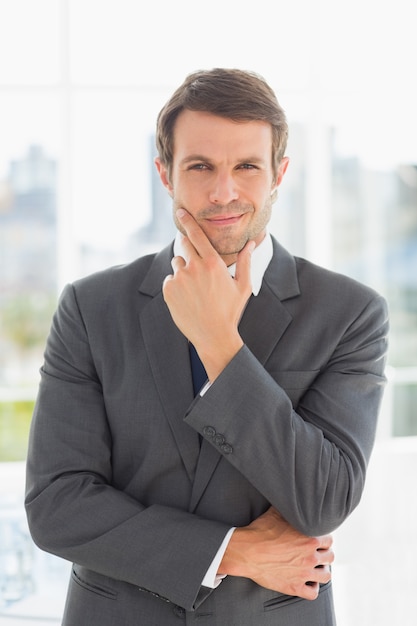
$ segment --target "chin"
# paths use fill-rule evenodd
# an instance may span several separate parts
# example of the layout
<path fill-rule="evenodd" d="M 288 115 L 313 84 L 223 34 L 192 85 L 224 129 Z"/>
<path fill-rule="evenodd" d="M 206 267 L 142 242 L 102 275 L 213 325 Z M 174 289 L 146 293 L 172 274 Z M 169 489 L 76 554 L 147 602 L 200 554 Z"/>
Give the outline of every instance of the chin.
<path fill-rule="evenodd" d="M 226 245 L 216 244 L 216 242 L 211 242 L 213 246 L 217 252 L 220 256 L 228 256 L 235 255 L 239 254 L 246 244 L 248 240 L 245 240 L 242 244 L 238 243 Z"/>

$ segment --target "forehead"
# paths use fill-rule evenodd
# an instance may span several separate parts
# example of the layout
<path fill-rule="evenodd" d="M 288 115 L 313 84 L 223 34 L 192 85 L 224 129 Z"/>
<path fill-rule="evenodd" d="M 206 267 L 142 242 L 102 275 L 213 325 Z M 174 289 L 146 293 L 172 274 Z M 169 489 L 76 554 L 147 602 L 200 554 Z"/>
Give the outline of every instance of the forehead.
<path fill-rule="evenodd" d="M 175 122 L 173 137 L 174 141 L 174 160 L 185 158 L 191 154 L 200 154 L 214 159 L 227 157 L 240 159 L 248 155 L 256 155 L 269 161 L 271 157 L 272 145 L 272 126 L 267 122 L 258 120 L 244 121 L 236 121 L 209 113 L 199 111 L 183 110 Z"/>

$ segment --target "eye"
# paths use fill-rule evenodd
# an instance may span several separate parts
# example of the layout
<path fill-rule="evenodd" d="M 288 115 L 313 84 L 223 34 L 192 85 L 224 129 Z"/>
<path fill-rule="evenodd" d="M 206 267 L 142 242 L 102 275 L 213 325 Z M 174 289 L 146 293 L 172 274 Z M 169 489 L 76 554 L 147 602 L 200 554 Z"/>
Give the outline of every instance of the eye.
<path fill-rule="evenodd" d="M 250 170 L 254 169 L 258 169 L 257 166 L 251 163 L 243 163 L 239 165 L 239 169 Z"/>
<path fill-rule="evenodd" d="M 192 164 L 187 168 L 190 170 L 199 171 L 203 171 L 207 169 L 208 169 L 208 165 L 204 163 L 194 163 L 196 164 Z"/>

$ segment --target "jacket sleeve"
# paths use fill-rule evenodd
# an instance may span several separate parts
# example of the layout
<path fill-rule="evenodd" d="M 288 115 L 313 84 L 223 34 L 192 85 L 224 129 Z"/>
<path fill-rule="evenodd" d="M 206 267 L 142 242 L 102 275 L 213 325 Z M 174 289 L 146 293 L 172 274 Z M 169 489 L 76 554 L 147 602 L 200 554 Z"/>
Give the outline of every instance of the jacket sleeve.
<path fill-rule="evenodd" d="M 180 509 L 157 504 L 146 506 L 115 486 L 112 474 L 112 436 L 106 415 L 106 407 L 84 323 L 73 286 L 65 289 L 55 316 L 47 343 L 39 391 L 31 427 L 27 464 L 26 510 L 31 533 L 36 544 L 42 549 L 112 578 L 125 581 L 191 610 L 203 600 L 209 591 L 199 586 L 229 528 L 226 524 L 201 518 Z"/>
<path fill-rule="evenodd" d="M 366 470 L 374 442 L 378 413 L 385 381 L 384 370 L 387 347 L 387 307 L 384 299 L 376 295 L 346 325 L 345 331 L 337 340 L 330 356 L 316 372 L 288 372 L 281 378 L 258 361 L 246 344 L 238 353 L 199 401 L 192 406 L 185 420 L 202 434 L 295 528 L 308 535 L 315 536 L 334 531 L 347 517 L 359 503 L 364 486 Z M 291 399 L 290 379 L 299 381 L 305 388 L 295 405 Z M 301 380 L 310 375 L 311 381 Z"/>

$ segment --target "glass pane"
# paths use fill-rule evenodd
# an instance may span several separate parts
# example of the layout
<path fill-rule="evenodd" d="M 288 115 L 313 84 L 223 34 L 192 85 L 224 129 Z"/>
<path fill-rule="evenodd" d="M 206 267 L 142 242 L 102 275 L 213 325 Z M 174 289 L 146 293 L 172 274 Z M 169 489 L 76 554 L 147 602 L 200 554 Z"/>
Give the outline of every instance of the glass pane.
<path fill-rule="evenodd" d="M 274 204 L 269 226 L 271 234 L 275 236 L 281 244 L 293 254 L 305 257 L 306 251 L 306 146 L 307 137 L 306 124 L 300 121 L 289 118 L 289 136 L 287 154 L 290 160 L 289 166 L 278 192 L 278 198 Z M 283 93 L 282 104 L 287 109 L 287 98 Z"/>
<path fill-rule="evenodd" d="M 392 329 L 390 355 L 391 364 L 395 366 L 407 366 L 417 364 L 417 275 L 415 270 L 417 261 L 417 160 L 400 162 L 391 168 L 372 167 L 361 160 L 358 154 L 342 155 L 335 152 L 333 170 L 334 233 L 333 252 L 336 267 L 383 291 L 390 303 Z"/>
<path fill-rule="evenodd" d="M 60 76 L 60 11 L 61 3 L 53 0 L 0 0 L 0 84 L 41 84 L 58 82 Z"/>
<path fill-rule="evenodd" d="M 8 173 L 13 160 L 21 158 L 31 145 L 39 145 L 50 155 L 57 159 L 61 146 L 61 120 L 60 99 L 56 94 L 26 90 L 22 92 L 6 91 L 2 92 L 0 102 L 0 180 L 4 180 Z"/>
<path fill-rule="evenodd" d="M 158 212 L 164 216 L 166 228 L 157 233 L 149 231 L 150 223 L 157 217 L 153 209 L 156 200 L 153 185 L 154 167 L 154 130 L 157 113 L 165 100 L 165 94 L 149 92 L 128 93 L 105 90 L 98 93 L 89 91 L 78 93 L 74 99 L 73 170 L 73 189 L 75 238 L 82 250 L 82 274 L 111 263 L 126 261 L 146 252 L 147 247 L 154 249 L 170 241 L 173 231 L 169 196 L 158 187 Z"/>
<path fill-rule="evenodd" d="M 0 296 L 0 601 L 1 623 L 20 618 L 30 623 L 38 617 L 58 617 L 63 604 L 68 565 L 37 550 L 31 541 L 23 508 L 24 478 L 28 433 L 45 342 L 57 296 L 57 195 L 61 146 L 61 122 L 60 101 L 55 95 L 27 91 L 16 93 L 2 93 L 0 112 Z"/>
<path fill-rule="evenodd" d="M 396 385 L 394 393 L 394 403 L 393 410 L 395 417 L 393 432 L 394 436 L 417 436 L 417 418 L 415 409 L 417 400 L 417 372 L 414 372 L 414 381 L 411 383 L 400 383 Z"/>
<path fill-rule="evenodd" d="M 411 0 L 398 0 L 394 6 L 387 2 L 355 0 L 322 0 L 316 7 L 319 16 L 319 38 L 317 42 L 321 82 L 325 89 L 346 94 L 353 91 L 361 95 L 381 90 L 383 99 L 387 93 L 403 93 L 405 89 L 414 90 L 415 27 L 414 4 Z"/>
<path fill-rule="evenodd" d="M 134 0 L 72 0 L 70 7 L 71 64 L 73 81 L 84 84 L 103 84 L 178 85 L 190 71 L 204 67 L 227 66 L 251 69 L 263 74 L 270 80 L 277 79 L 281 88 L 299 89 L 307 85 L 309 78 L 309 65 L 304 60 L 309 57 L 309 22 L 310 12 L 308 0 L 296 0 L 280 8 L 275 16 L 270 0 L 259 0 L 254 11 L 251 7 L 239 6 L 219 0 L 213 0 L 201 14 L 196 8 L 196 4 L 190 0 L 175 2 L 168 0 L 144 5 Z M 285 50 L 285 61 L 278 62 L 278 50 Z"/>
<path fill-rule="evenodd" d="M 408 100 L 401 108 L 401 114 L 393 113 L 398 107 L 390 107 L 388 102 L 380 103 L 379 110 L 375 101 L 362 108 L 361 114 L 356 114 L 355 107 L 362 106 L 358 103 L 350 109 L 351 117 L 356 123 L 338 122 L 333 132 L 333 167 L 332 192 L 333 214 L 333 255 L 335 268 L 375 287 L 384 294 L 389 302 L 391 326 L 389 358 L 390 365 L 396 368 L 393 377 L 394 390 L 391 432 L 395 435 L 414 435 L 417 431 L 414 402 L 416 374 L 405 385 L 400 382 L 402 368 L 416 367 L 417 358 L 417 153 L 413 131 L 415 124 L 413 108 Z"/>
<path fill-rule="evenodd" d="M 0 391 L 7 387 L 8 393 L 1 415 L 3 436 L 8 438 L 7 460 L 24 458 L 25 453 L 22 447 L 23 421 L 28 421 L 28 408 L 25 402 L 32 399 L 32 392 L 38 381 L 38 369 L 41 361 L 45 338 L 49 327 L 51 311 L 56 301 L 57 279 L 57 205 L 58 161 L 60 134 L 59 111 L 55 96 L 37 95 L 9 95 L 2 97 L 0 121 L 0 222 L 0 305 L 1 328 L 0 333 Z M 17 428 L 6 435 L 6 424 L 13 425 Z M 11 421 L 10 416 L 14 410 L 16 419 Z M 15 437 L 16 451 L 11 443 Z"/>

